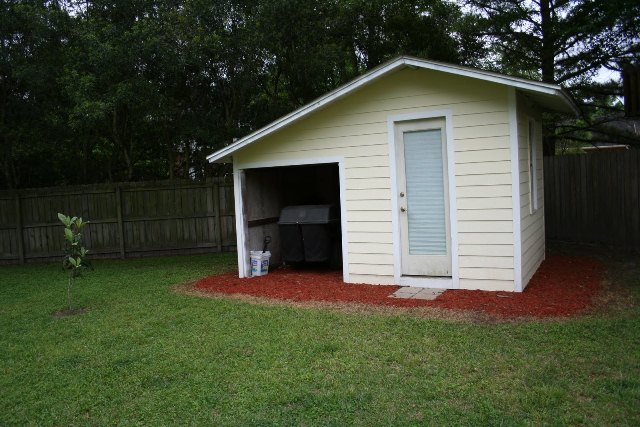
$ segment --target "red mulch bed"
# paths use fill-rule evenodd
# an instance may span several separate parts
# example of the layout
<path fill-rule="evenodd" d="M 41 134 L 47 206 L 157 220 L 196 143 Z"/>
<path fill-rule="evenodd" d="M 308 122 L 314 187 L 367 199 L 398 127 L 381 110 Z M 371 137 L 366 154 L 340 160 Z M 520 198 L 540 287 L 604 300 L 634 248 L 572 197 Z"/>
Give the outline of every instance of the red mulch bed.
<path fill-rule="evenodd" d="M 400 287 L 384 285 L 356 285 L 342 283 L 342 272 L 328 271 L 310 271 L 286 269 L 277 269 L 264 276 L 239 280 L 235 272 L 200 279 L 193 287 L 198 290 L 226 294 L 237 294 L 291 301 L 312 301 L 366 304 L 399 307 L 435 307 L 456 310 L 467 310 L 478 311 L 502 318 L 534 317 L 538 318 L 574 316 L 588 309 L 594 297 L 600 291 L 604 270 L 602 263 L 592 258 L 554 255 L 547 257 L 523 293 L 458 290 L 448 290 L 432 301 L 412 299 L 389 298 Z"/>

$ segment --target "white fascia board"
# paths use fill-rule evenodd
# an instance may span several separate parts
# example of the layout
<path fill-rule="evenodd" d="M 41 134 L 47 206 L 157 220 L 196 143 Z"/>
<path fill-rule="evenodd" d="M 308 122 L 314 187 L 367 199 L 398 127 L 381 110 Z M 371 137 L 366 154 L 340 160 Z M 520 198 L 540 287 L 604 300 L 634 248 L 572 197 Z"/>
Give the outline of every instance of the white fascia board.
<path fill-rule="evenodd" d="M 406 58 L 407 65 L 443 72 L 450 74 L 464 76 L 510 86 L 522 89 L 526 89 L 539 92 L 543 92 L 549 94 L 554 94 L 561 89 L 559 86 L 552 84 L 528 80 L 516 77 L 508 76 L 493 72 L 480 70 L 462 66 L 433 61 L 428 61 L 415 58 Z"/>
<path fill-rule="evenodd" d="M 406 64 L 412 66 L 473 78 L 510 86 L 519 89 L 536 93 L 541 93 L 560 98 L 570 109 L 575 115 L 579 115 L 580 111 L 571 98 L 561 86 L 554 84 L 533 81 L 521 78 L 504 75 L 498 73 L 434 61 L 427 61 L 416 58 L 406 58 Z"/>
<path fill-rule="evenodd" d="M 526 95 L 536 104 L 547 110 L 552 110 L 574 114 L 577 118 L 580 114 L 580 110 L 575 103 L 564 89 L 559 89 L 556 93 L 552 94 L 542 93 L 524 89 L 520 89 L 519 92 Z"/>
<path fill-rule="evenodd" d="M 560 86 L 552 84 L 532 81 L 520 78 L 503 75 L 496 73 L 450 64 L 410 57 L 400 57 L 375 68 L 361 76 L 271 123 L 264 127 L 244 137 L 232 144 L 206 157 L 209 162 L 228 161 L 232 153 L 304 117 L 334 101 L 371 82 L 381 76 L 401 67 L 407 66 L 444 72 L 450 74 L 468 77 L 500 84 L 535 93 L 540 93 L 557 97 L 563 100 L 575 114 L 579 114 L 577 106 Z"/>
<path fill-rule="evenodd" d="M 562 88 L 560 88 L 557 95 L 562 98 L 567 105 L 568 105 L 575 116 L 578 117 L 582 114 L 579 108 L 569 94 Z"/>

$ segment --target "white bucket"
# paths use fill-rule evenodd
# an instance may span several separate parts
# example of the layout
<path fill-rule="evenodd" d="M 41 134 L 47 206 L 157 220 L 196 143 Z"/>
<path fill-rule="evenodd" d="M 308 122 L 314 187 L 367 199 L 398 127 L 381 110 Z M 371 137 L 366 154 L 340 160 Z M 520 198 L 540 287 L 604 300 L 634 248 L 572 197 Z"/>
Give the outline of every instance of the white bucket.
<path fill-rule="evenodd" d="M 252 277 L 258 276 L 262 276 L 268 274 L 269 265 L 269 261 L 271 254 L 269 251 L 264 252 L 260 251 L 250 251 L 251 269 L 251 273 Z"/>

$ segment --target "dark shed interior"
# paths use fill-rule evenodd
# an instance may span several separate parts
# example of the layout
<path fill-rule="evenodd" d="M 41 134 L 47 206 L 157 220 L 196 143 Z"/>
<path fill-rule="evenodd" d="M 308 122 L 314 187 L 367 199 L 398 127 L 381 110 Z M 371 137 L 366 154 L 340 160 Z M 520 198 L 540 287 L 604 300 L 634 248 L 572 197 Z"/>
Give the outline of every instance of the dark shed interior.
<path fill-rule="evenodd" d="M 263 241 L 266 236 L 272 236 L 268 249 L 271 253 L 271 266 L 281 265 L 282 260 L 280 249 L 280 236 L 278 222 L 282 208 L 286 206 L 301 205 L 334 204 L 340 211 L 340 197 L 339 170 L 337 164 L 319 164 L 313 165 L 278 167 L 249 169 L 245 170 L 245 187 L 243 193 L 243 202 L 248 229 L 247 241 L 249 250 L 261 250 L 263 246 Z"/>

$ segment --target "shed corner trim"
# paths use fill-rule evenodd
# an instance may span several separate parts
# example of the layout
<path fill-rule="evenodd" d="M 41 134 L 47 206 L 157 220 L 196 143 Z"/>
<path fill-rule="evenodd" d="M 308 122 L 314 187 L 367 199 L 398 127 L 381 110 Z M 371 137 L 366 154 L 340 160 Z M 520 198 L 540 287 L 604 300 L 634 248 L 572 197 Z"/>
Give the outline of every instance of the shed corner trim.
<path fill-rule="evenodd" d="M 519 162 L 518 124 L 517 121 L 517 100 L 515 88 L 510 88 L 508 94 L 509 130 L 509 137 L 511 157 L 512 216 L 513 222 L 514 287 L 514 291 L 518 292 L 522 292 L 522 254 L 521 229 L 520 188 Z"/>

